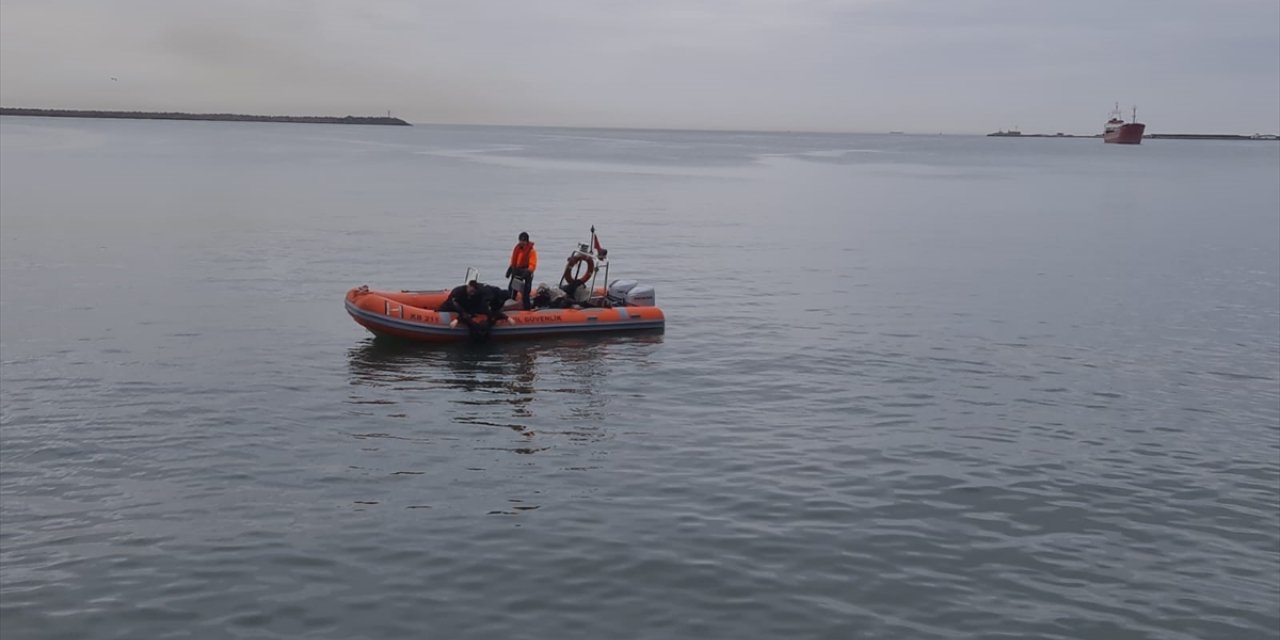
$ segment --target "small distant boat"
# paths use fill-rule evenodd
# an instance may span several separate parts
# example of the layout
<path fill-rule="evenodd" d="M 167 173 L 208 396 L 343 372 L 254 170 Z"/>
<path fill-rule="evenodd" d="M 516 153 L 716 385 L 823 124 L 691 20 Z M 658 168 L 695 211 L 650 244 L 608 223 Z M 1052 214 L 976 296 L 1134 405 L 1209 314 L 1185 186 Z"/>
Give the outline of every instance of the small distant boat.
<path fill-rule="evenodd" d="M 1022 132 L 1016 127 L 1013 129 L 1007 130 L 999 130 L 999 131 L 987 134 L 988 137 L 1017 137 L 1022 136 Z"/>
<path fill-rule="evenodd" d="M 1103 135 L 1104 143 L 1127 144 L 1140 144 L 1145 130 L 1145 124 L 1136 121 L 1136 107 L 1133 108 L 1132 121 L 1125 123 L 1117 102 L 1110 118 L 1106 123 Z"/>

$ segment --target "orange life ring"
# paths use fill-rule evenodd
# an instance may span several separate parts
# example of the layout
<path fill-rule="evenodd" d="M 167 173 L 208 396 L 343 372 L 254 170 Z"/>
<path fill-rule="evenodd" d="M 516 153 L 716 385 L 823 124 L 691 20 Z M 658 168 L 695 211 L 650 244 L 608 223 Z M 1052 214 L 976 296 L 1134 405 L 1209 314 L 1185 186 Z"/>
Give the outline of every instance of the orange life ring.
<path fill-rule="evenodd" d="M 594 261 L 590 256 L 583 254 L 574 254 L 569 258 L 563 275 L 563 279 L 568 282 L 580 286 L 586 283 L 594 273 L 595 267 Z M 585 271 L 580 277 L 575 277 L 574 272 L 577 267 L 585 261 L 586 267 Z"/>

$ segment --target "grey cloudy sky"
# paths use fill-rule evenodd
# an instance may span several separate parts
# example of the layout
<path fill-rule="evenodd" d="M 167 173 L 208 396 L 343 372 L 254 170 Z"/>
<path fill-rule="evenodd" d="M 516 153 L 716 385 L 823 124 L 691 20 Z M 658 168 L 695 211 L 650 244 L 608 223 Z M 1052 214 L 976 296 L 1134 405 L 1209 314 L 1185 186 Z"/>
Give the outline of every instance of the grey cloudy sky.
<path fill-rule="evenodd" d="M 393 113 L 413 122 L 743 129 L 978 133 L 1016 126 L 1027 132 L 1097 133 L 1114 101 L 1134 105 L 1151 132 L 1247 133 L 1280 131 L 1280 2 L 1270 0 L 0 0 L 0 101 L 6 106 L 324 115 Z"/>

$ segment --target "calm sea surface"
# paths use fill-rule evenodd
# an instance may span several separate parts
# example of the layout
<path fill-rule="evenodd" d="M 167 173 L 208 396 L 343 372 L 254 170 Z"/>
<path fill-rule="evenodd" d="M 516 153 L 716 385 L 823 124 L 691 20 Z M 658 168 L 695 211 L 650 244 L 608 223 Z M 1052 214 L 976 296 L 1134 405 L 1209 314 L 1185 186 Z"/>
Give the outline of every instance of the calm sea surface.
<path fill-rule="evenodd" d="M 1067 638 L 1236 639 L 1280 636 L 1280 144 L 1150 140 L 1135 148 L 1078 140 L 416 126 L 412 128 L 16 118 L 0 118 L 0 638 Z M 382 344 L 349 319 L 341 303 L 347 288 L 442 288 L 460 282 L 468 265 L 497 283 L 518 232 L 528 230 L 542 253 L 538 280 L 556 281 L 562 260 L 594 224 L 613 259 L 613 275 L 652 283 L 669 321 L 664 334 L 445 348 Z"/>

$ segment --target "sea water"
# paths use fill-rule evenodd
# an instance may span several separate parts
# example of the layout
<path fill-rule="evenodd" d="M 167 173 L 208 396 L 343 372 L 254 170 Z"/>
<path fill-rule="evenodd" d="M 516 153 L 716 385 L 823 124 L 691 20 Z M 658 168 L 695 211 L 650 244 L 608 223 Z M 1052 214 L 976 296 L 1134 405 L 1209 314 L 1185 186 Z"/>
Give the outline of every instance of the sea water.
<path fill-rule="evenodd" d="M 1130 148 L 1094 140 L 425 126 L 404 127 L 10 118 L 0 122 L 0 636 L 7 638 L 1250 638 L 1276 637 L 1280 603 L 1280 144 L 1151 140 Z M 611 259 L 610 276 L 651 284 L 668 319 L 665 333 L 439 348 L 377 342 L 345 314 L 341 299 L 348 288 L 437 289 L 459 284 L 469 266 L 498 285 L 517 233 L 528 230 L 541 257 L 535 282 L 557 282 L 566 257 L 595 228 Z"/>

